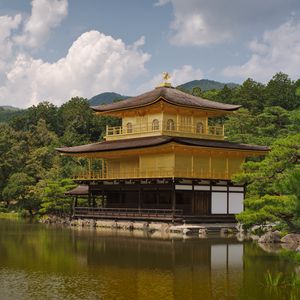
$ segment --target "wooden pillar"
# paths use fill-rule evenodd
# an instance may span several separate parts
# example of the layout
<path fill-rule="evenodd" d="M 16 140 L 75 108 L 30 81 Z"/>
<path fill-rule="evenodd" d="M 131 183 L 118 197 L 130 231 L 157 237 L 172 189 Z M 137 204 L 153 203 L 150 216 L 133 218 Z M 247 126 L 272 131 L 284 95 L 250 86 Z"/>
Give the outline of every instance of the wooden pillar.
<path fill-rule="evenodd" d="M 92 201 L 93 207 L 96 207 L 96 201 L 94 193 L 92 196 Z"/>
<path fill-rule="evenodd" d="M 212 155 L 210 151 L 209 162 L 209 177 L 212 178 Z"/>
<path fill-rule="evenodd" d="M 156 208 L 158 208 L 159 204 L 159 189 L 157 186 L 156 191 Z"/>
<path fill-rule="evenodd" d="M 103 187 L 101 192 L 102 198 L 102 207 L 103 207 L 107 206 L 105 204 L 105 197 L 104 190 Z"/>
<path fill-rule="evenodd" d="M 172 187 L 172 191 L 171 189 L 172 195 L 172 216 L 173 214 L 172 222 L 174 222 L 175 215 L 176 203 L 176 194 L 175 187 L 175 183 L 173 180 Z"/>
<path fill-rule="evenodd" d="M 76 201 L 77 196 L 73 196 L 75 197 L 72 197 L 72 215 L 76 214 L 75 213 Z"/>
<path fill-rule="evenodd" d="M 228 154 L 227 152 L 226 161 L 226 166 L 225 175 L 225 179 L 227 179 L 228 181 L 229 177 L 229 161 Z"/>
<path fill-rule="evenodd" d="M 139 184 L 139 189 L 138 193 L 139 191 L 138 202 L 138 208 L 140 213 L 141 207 L 141 203 L 142 197 L 141 199 L 142 194 L 141 196 L 142 192 L 142 189 L 140 185 Z"/>
<path fill-rule="evenodd" d="M 90 208 L 91 204 L 91 192 L 89 192 L 88 195 L 88 205 Z"/>
<path fill-rule="evenodd" d="M 195 195 L 194 182 L 192 182 L 192 205 L 191 210 L 192 208 L 192 214 L 196 213 L 195 212 L 195 206 L 199 204 L 194 203 L 196 202 Z"/>
<path fill-rule="evenodd" d="M 121 206 L 122 200 L 122 188 L 120 188 L 119 191 L 119 203 Z"/>
<path fill-rule="evenodd" d="M 229 184 L 227 180 L 227 214 L 229 214 Z"/>
<path fill-rule="evenodd" d="M 194 177 L 194 154 L 192 151 L 191 162 L 191 175 L 193 179 Z"/>

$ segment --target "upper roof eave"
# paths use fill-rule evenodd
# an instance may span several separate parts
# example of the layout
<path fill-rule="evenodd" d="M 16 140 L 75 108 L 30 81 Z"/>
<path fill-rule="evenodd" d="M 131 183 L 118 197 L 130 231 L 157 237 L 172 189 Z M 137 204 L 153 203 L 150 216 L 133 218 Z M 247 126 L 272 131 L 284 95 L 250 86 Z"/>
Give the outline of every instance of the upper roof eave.
<path fill-rule="evenodd" d="M 219 111 L 228 111 L 226 112 L 234 111 L 240 108 L 242 105 L 237 105 L 225 104 L 205 99 L 188 94 L 174 88 L 170 87 L 158 87 L 151 91 L 145 93 L 138 96 L 129 98 L 121 101 L 103 105 L 90 107 L 96 112 L 101 113 L 106 114 L 104 113 L 114 112 L 137 108 L 147 106 L 153 104 L 161 99 L 171 104 L 183 107 L 187 107 L 192 108 Z"/>

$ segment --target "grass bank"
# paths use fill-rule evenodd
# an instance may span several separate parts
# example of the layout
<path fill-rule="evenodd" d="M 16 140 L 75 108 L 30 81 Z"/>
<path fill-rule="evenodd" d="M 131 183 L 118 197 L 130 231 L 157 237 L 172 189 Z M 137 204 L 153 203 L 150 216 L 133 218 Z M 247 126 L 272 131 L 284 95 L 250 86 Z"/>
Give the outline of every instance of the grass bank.
<path fill-rule="evenodd" d="M 14 212 L 15 213 L 9 212 L 0 212 L 0 219 L 17 219 L 19 218 L 19 214 Z"/>
<path fill-rule="evenodd" d="M 286 259 L 291 260 L 296 263 L 299 264 L 300 264 L 300 252 L 291 250 L 284 249 L 279 252 L 279 256 Z"/>

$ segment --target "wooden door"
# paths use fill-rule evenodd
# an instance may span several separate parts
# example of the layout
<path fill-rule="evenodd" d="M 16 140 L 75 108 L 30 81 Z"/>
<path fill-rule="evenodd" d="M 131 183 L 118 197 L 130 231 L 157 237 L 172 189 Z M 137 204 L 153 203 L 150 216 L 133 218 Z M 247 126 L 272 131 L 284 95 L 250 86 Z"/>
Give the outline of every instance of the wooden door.
<path fill-rule="evenodd" d="M 210 192 L 204 191 L 195 191 L 194 193 L 192 209 L 193 213 L 193 215 L 209 215 L 210 213 L 211 194 Z"/>

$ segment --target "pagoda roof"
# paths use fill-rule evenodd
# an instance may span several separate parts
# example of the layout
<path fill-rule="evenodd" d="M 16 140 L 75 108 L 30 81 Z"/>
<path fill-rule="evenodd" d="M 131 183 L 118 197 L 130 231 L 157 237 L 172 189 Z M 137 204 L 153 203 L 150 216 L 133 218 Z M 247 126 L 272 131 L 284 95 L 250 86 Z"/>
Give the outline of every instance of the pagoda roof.
<path fill-rule="evenodd" d="M 173 142 L 178 144 L 190 146 L 195 146 L 213 148 L 235 149 L 238 150 L 263 151 L 268 151 L 271 149 L 266 146 L 251 145 L 247 144 L 242 144 L 226 141 L 220 140 L 216 140 L 200 139 L 180 137 L 174 137 L 163 135 L 161 136 L 157 136 L 137 138 L 117 140 L 111 141 L 106 141 L 90 144 L 78 146 L 71 147 L 57 148 L 56 150 L 62 153 L 67 154 L 71 154 L 90 153 L 111 151 L 132 149 L 149 147 L 162 145 Z"/>
<path fill-rule="evenodd" d="M 73 188 L 73 189 L 66 192 L 65 194 L 68 195 L 88 195 L 89 191 L 89 186 L 87 185 L 78 185 L 77 187 Z"/>
<path fill-rule="evenodd" d="M 162 100 L 174 105 L 179 106 L 195 108 L 202 109 L 213 110 L 234 111 L 240 108 L 240 105 L 236 105 L 226 104 L 208 100 L 188 94 L 172 87 L 158 87 L 143 94 L 120 101 L 108 104 L 90 107 L 96 112 L 103 113 L 113 111 L 127 110 L 128 109 L 137 108 L 150 105 L 160 100 Z"/>

